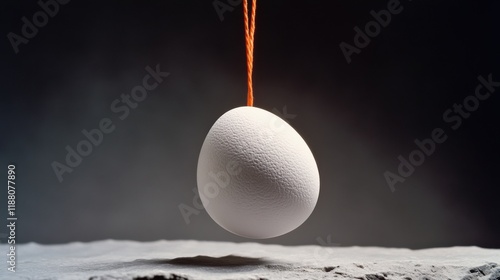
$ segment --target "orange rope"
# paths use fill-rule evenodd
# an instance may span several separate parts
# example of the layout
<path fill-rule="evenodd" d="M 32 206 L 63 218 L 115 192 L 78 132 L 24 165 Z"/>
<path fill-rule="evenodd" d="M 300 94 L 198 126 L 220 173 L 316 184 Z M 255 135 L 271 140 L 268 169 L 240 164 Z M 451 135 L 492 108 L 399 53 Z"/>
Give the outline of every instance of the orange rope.
<path fill-rule="evenodd" d="M 253 96 L 252 78 L 253 68 L 253 61 L 254 39 L 255 28 L 256 6 L 256 0 L 252 0 L 251 21 L 249 28 L 248 5 L 248 0 L 243 0 L 244 17 L 245 29 L 246 51 L 247 63 L 248 85 L 247 106 L 253 106 L 254 97 Z"/>

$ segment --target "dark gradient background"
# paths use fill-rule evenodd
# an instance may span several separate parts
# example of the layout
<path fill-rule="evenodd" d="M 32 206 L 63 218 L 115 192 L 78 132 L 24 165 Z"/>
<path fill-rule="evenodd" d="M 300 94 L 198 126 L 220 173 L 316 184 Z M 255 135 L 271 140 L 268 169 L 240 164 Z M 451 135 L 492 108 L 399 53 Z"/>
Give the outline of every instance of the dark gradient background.
<path fill-rule="evenodd" d="M 57 243 L 106 239 L 131 239 L 135 240 L 180 239 L 251 241 L 231 234 L 220 227 L 203 211 L 186 224 L 178 208 L 181 203 L 192 206 L 198 154 L 206 134 L 217 118 L 232 108 L 246 105 L 246 68 L 241 4 L 220 20 L 211 1 L 70 1 L 15 55 L 7 37 L 9 31 L 20 35 L 23 15 L 30 19 L 40 8 L 35 1 L 8 1 L 1 3 L 0 77 L 1 95 L 0 177 L 5 183 L 8 163 L 17 163 L 18 242 Z M 316 158 L 321 177 L 321 193 L 315 211 L 300 228 L 283 236 L 258 242 L 286 244 L 318 244 L 318 238 L 342 245 L 410 247 L 414 248 L 468 245 L 500 248 L 499 114 L 500 90 L 487 99 L 455 132 L 442 118 L 444 112 L 474 92 L 478 75 L 493 74 L 493 80 L 500 80 L 499 1 L 401 1 L 404 10 L 348 64 L 338 45 L 343 41 L 353 44 L 354 26 L 362 27 L 372 19 L 370 11 L 386 8 L 388 1 L 258 1 L 254 76 L 255 106 L 269 110 L 286 108 L 295 118 L 288 121 L 305 139 Z M 415 148 L 414 139 L 428 138 L 435 127 L 443 127 L 449 138 L 392 193 L 383 175 L 386 170 L 396 172 L 399 154 L 405 157 Z M 84 138 L 81 130 L 97 128 L 100 119 L 110 117 L 116 127 L 72 173 L 65 174 L 60 184 L 50 166 L 53 161 L 64 162 L 66 145 L 73 147 Z M 141 83 L 147 65 L 157 65 L 172 74 L 122 121 L 110 109 L 111 102 Z M 1 188 L 1 221 L 6 217 L 6 186 Z"/>

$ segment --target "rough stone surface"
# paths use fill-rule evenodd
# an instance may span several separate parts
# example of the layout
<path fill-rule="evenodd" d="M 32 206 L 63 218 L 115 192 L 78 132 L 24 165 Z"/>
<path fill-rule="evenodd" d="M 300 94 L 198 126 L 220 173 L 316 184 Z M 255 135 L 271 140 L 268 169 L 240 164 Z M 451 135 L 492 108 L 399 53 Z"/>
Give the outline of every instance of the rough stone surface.
<path fill-rule="evenodd" d="M 255 243 L 241 243 L 186 241 L 169 241 L 143 242 L 106 240 L 87 243 L 72 243 L 61 245 L 42 245 L 30 243 L 17 246 L 17 273 L 8 272 L 5 262 L 0 272 L 0 279 L 90 279 L 94 280 L 115 279 L 157 280 L 172 279 L 341 279 L 386 280 L 396 279 L 413 280 L 433 279 L 488 280 L 500 279 L 500 249 L 486 249 L 475 247 L 458 247 L 415 250 L 392 248 L 364 247 L 334 247 L 266 245 Z M 7 252 L 7 245 L 0 245 L 2 252 Z"/>

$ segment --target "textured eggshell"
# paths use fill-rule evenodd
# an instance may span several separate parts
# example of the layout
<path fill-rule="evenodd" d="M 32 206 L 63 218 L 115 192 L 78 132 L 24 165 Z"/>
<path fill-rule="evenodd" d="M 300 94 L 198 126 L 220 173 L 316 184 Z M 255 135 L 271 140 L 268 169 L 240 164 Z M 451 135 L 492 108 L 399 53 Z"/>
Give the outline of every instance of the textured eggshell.
<path fill-rule="evenodd" d="M 259 108 L 246 106 L 233 109 L 221 116 L 211 128 L 203 144 L 199 157 L 197 173 L 197 182 L 201 200 L 206 210 L 216 223 L 230 232 L 244 237 L 259 239 L 275 237 L 290 232 L 302 224 L 311 214 L 318 200 L 320 182 L 318 169 L 314 158 L 305 141 L 289 124 L 274 114 Z"/>

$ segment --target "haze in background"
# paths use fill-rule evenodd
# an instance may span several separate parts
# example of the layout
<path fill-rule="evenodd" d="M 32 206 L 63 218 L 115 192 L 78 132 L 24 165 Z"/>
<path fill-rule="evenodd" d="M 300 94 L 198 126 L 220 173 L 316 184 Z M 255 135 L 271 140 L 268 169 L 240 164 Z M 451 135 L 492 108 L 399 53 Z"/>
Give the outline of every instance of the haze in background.
<path fill-rule="evenodd" d="M 41 8 L 35 1 L 2 3 L 0 88 L 1 96 L 0 177 L 5 181 L 9 162 L 17 165 L 18 242 L 58 243 L 107 239 L 129 239 L 142 241 L 162 239 L 190 239 L 246 242 L 253 241 L 235 236 L 218 226 L 203 210 L 186 224 L 179 210 L 180 203 L 193 206 L 197 159 L 204 137 L 217 118 L 232 108 L 246 105 L 246 68 L 241 5 L 225 13 L 222 22 L 211 1 L 106 1 L 70 1 L 15 54 L 7 37 L 8 32 L 20 34 L 23 15 L 29 19 Z M 311 3 L 300 1 L 258 1 L 254 73 L 255 106 L 296 115 L 287 120 L 305 139 L 316 158 L 321 177 L 320 199 L 311 217 L 298 229 L 283 236 L 257 242 L 287 244 L 318 244 L 318 238 L 342 245 L 408 247 L 415 248 L 462 245 L 500 248 L 499 199 L 499 92 L 494 93 L 454 131 L 443 119 L 443 113 L 474 93 L 480 75 L 500 80 L 497 12 L 500 7 L 495 1 L 445 3 L 441 2 L 401 1 L 402 11 L 348 63 L 339 46 L 342 41 L 353 45 L 356 25 L 362 28 L 373 18 L 369 11 L 387 9 L 387 1 L 318 1 Z M 406 158 L 416 147 L 414 140 L 429 138 L 434 128 L 443 128 L 449 138 L 392 192 L 383 175 L 388 170 L 396 174 L 400 155 Z M 81 131 L 98 128 L 102 118 L 110 118 L 115 127 L 88 156 L 59 182 L 51 166 L 55 160 L 64 164 L 67 144 L 74 148 L 85 137 Z M 146 65 L 170 73 L 123 121 L 111 109 L 111 104 L 143 81 Z M 6 220 L 5 187 L 2 191 L 1 219 Z"/>

